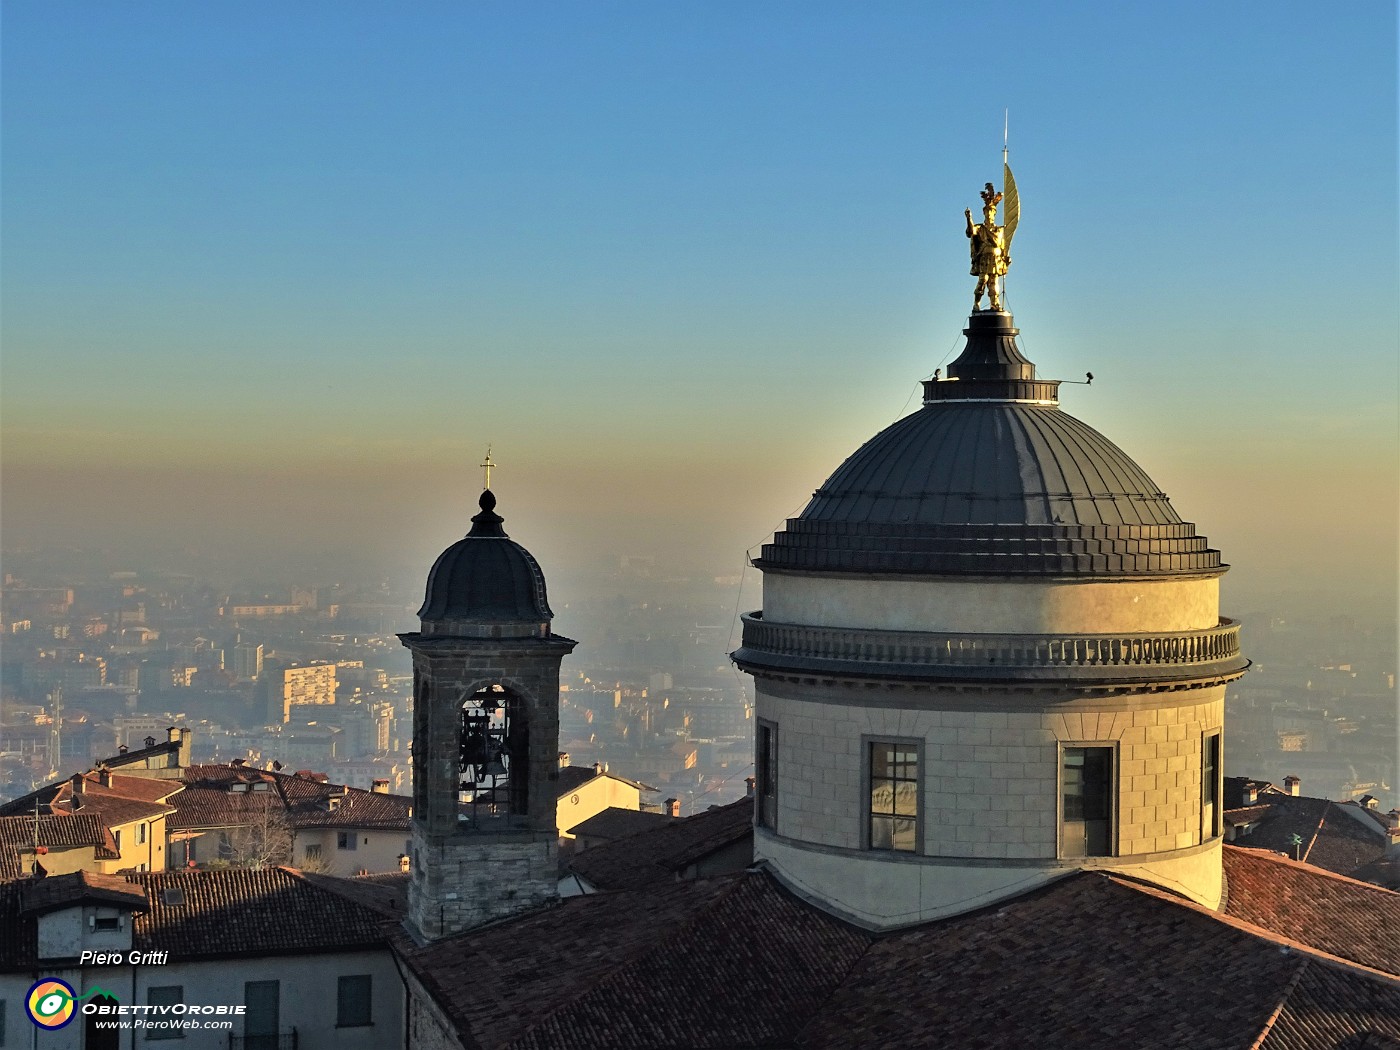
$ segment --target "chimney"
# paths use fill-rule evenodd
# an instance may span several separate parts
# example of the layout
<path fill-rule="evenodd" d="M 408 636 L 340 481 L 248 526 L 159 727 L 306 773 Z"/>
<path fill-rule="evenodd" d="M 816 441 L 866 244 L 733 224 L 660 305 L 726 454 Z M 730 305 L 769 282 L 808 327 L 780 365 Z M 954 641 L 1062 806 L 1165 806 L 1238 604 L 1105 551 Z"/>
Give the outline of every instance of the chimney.
<path fill-rule="evenodd" d="M 168 742 L 179 742 L 179 748 L 177 766 L 181 768 L 189 766 L 191 757 L 192 735 L 188 727 L 168 727 L 167 732 Z"/>
<path fill-rule="evenodd" d="M 1288 794 L 1294 797 L 1300 797 L 1301 793 L 1301 778 L 1294 775 L 1290 775 L 1284 778 L 1284 785 Z"/>
<path fill-rule="evenodd" d="M 595 762 L 593 765 L 595 776 L 600 775 L 604 772 L 604 767 L 602 763 Z"/>
<path fill-rule="evenodd" d="M 753 775 L 745 778 L 746 788 L 746 798 L 754 798 L 756 787 L 756 779 Z"/>
<path fill-rule="evenodd" d="M 1362 797 L 1360 801 L 1361 806 L 1370 811 L 1374 812 L 1378 811 L 1379 800 L 1373 796 L 1368 794 Z"/>
<path fill-rule="evenodd" d="M 389 779 L 377 778 L 372 780 L 371 789 L 371 793 L 384 794 L 389 794 Z"/>
<path fill-rule="evenodd" d="M 107 788 L 111 788 L 112 784 L 112 775 L 111 770 L 104 766 L 99 768 L 99 782 L 102 787 Z"/>
<path fill-rule="evenodd" d="M 1256 804 L 1258 799 L 1258 784 L 1252 781 L 1245 783 L 1244 792 L 1244 804 L 1249 805 Z"/>
<path fill-rule="evenodd" d="M 569 767 L 570 763 L 570 752 L 558 752 L 558 764 L 561 769 Z"/>
<path fill-rule="evenodd" d="M 1392 861 L 1400 861 L 1400 810 L 1392 810 L 1388 815 L 1388 826 L 1386 832 L 1386 845 L 1385 859 Z"/>
<path fill-rule="evenodd" d="M 70 781 L 71 785 L 72 807 L 75 810 L 81 808 L 85 782 L 83 774 L 77 773 L 72 776 Z"/>
<path fill-rule="evenodd" d="M 669 798 L 664 801 L 666 815 L 674 818 L 680 817 L 680 801 L 675 798 Z"/>

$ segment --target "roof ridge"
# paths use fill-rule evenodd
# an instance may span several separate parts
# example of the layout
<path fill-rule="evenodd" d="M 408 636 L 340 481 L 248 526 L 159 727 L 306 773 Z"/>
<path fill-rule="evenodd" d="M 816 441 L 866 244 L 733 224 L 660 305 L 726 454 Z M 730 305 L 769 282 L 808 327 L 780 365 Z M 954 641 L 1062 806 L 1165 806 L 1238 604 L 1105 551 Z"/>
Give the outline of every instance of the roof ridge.
<path fill-rule="evenodd" d="M 1298 861 L 1271 850 L 1223 844 L 1223 849 L 1244 857 L 1304 868 L 1308 874 L 1344 882 L 1367 890 L 1389 895 L 1395 895 L 1397 891 L 1372 883 L 1356 879 L 1306 861 Z"/>
<path fill-rule="evenodd" d="M 1259 1050 L 1277 1022 L 1289 999 L 1297 987 L 1303 975 L 1308 968 L 1311 960 L 1304 959 L 1286 984 L 1275 1007 L 1268 1017 L 1258 1036 L 1248 1050 Z"/>
<path fill-rule="evenodd" d="M 1105 873 L 1103 877 L 1133 890 L 1162 899 L 1192 911 L 1206 918 L 1260 939 L 1300 953 L 1323 964 L 1373 977 L 1394 985 L 1400 985 L 1400 974 L 1384 970 L 1335 954 L 1311 944 L 1292 938 L 1223 911 L 1215 911 L 1157 886 L 1113 873 Z M 1361 883 L 1374 889 L 1380 888 Z"/>

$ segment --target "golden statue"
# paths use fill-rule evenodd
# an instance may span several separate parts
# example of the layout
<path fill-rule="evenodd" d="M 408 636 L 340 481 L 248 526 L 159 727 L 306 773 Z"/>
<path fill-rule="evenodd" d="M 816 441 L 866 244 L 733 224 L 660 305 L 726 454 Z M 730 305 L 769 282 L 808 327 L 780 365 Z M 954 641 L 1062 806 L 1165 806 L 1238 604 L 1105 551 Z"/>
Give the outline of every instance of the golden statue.
<path fill-rule="evenodd" d="M 983 201 L 982 223 L 973 224 L 971 209 L 965 209 L 966 235 L 971 240 L 971 275 L 979 278 L 975 293 L 974 311 L 980 311 L 983 294 L 990 293 L 990 310 L 999 311 L 1003 309 L 998 278 L 1004 277 L 1011 262 L 1009 254 L 1009 239 L 1005 227 L 996 225 L 996 210 L 1004 195 L 995 191 L 992 183 L 987 183 L 980 195 Z"/>

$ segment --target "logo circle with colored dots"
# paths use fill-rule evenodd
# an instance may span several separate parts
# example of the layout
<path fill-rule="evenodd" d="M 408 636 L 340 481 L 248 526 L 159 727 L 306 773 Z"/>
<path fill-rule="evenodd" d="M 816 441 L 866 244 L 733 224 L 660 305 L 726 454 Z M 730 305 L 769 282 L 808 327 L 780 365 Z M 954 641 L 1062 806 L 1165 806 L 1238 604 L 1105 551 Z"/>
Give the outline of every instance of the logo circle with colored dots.
<path fill-rule="evenodd" d="M 32 1021 L 41 1028 L 52 1029 L 62 1028 L 71 1021 L 75 1012 L 75 993 L 71 986 L 59 979 L 49 978 L 37 982 L 30 990 L 26 999 L 26 1010 Z"/>

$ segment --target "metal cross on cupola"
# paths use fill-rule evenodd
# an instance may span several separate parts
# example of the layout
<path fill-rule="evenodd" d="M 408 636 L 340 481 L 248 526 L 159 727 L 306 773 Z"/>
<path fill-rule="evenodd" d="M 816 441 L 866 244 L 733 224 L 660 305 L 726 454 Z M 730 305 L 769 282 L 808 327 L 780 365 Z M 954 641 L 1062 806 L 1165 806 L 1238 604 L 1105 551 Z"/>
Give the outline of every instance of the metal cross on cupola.
<path fill-rule="evenodd" d="M 492 469 L 496 464 L 492 461 L 491 454 L 491 447 L 489 444 L 484 461 L 480 465 L 484 472 L 483 485 L 483 489 L 488 490 L 491 488 L 491 473 Z"/>

